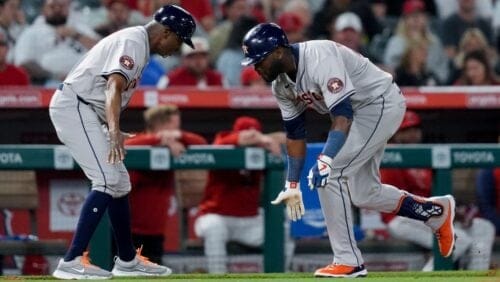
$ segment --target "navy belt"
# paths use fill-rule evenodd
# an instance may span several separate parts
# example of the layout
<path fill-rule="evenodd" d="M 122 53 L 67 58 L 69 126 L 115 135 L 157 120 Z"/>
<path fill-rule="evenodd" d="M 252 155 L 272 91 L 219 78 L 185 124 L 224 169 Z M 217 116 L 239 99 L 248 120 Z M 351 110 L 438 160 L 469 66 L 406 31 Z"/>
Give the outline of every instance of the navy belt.
<path fill-rule="evenodd" d="M 87 105 L 90 105 L 90 103 L 84 100 L 84 99 L 77 95 L 77 97 L 78 101 L 79 101 Z M 58 90 L 62 91 L 64 87 L 64 83 L 60 83 L 57 88 Z"/>

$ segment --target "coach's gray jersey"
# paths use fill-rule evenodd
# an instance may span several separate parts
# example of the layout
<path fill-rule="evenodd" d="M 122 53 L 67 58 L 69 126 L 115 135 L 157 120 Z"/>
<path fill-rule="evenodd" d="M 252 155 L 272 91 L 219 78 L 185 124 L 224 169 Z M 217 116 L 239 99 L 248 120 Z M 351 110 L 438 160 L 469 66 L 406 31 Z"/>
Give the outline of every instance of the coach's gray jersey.
<path fill-rule="evenodd" d="M 127 79 L 127 86 L 125 90 L 122 94 L 122 100 L 121 109 L 123 110 L 129 102 L 135 87 L 139 83 L 143 70 L 149 59 L 149 41 L 146 29 L 142 25 L 121 30 L 105 38 L 96 44 L 82 59 L 72 70 L 64 82 L 76 94 L 91 105 L 98 115 L 101 121 L 105 122 L 105 100 L 106 102 L 105 91 L 107 82 L 105 76 L 115 73 L 120 73 Z"/>
<path fill-rule="evenodd" d="M 320 113 L 325 114 L 329 113 L 331 109 L 345 98 L 350 97 L 354 109 L 369 103 L 378 97 L 385 94 L 393 81 L 392 76 L 378 68 L 365 57 L 338 43 L 327 40 L 316 40 L 298 43 L 299 49 L 299 60 L 297 68 L 296 84 L 284 73 L 279 75 L 272 85 L 273 94 L 276 98 L 284 120 L 289 120 L 299 115 L 309 106 L 313 108 Z"/>

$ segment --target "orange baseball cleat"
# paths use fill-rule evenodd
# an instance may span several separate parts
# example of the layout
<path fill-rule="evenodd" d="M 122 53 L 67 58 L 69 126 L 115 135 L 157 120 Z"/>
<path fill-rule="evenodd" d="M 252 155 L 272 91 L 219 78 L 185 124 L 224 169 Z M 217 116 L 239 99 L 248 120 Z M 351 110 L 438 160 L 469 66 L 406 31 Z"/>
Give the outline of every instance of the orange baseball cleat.
<path fill-rule="evenodd" d="M 443 208 L 443 213 L 441 217 L 435 218 L 431 218 L 425 223 L 429 226 L 434 230 L 438 243 L 440 252 L 443 257 L 449 257 L 452 253 L 454 248 L 455 242 L 455 235 L 453 223 L 455 215 L 455 201 L 452 195 L 445 195 L 447 196 L 435 197 L 430 198 L 430 200 L 437 204 L 441 205 Z"/>
<path fill-rule="evenodd" d="M 364 277 L 367 275 L 367 271 L 363 265 L 357 266 L 351 266 L 334 263 L 319 269 L 315 271 L 314 276 L 317 277 L 331 277 L 344 278 Z"/>

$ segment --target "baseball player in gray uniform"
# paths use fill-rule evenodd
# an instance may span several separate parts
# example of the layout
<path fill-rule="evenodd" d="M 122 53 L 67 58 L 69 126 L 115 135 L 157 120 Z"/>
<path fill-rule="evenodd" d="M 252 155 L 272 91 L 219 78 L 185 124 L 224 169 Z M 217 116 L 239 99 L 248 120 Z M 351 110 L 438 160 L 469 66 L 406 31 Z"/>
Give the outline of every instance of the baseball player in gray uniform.
<path fill-rule="evenodd" d="M 177 51 L 184 42 L 193 48 L 191 37 L 196 27 L 193 17 L 186 10 L 174 5 L 168 5 L 161 8 L 156 12 L 152 21 L 145 25 L 123 29 L 105 38 L 92 48 L 73 69 L 55 93 L 51 101 L 49 110 L 51 119 L 59 138 L 69 149 L 73 157 L 91 181 L 92 189 L 83 205 L 77 227 L 70 247 L 64 258 L 60 260 L 53 276 L 63 279 L 105 279 L 117 276 L 169 275 L 172 271 L 167 267 L 153 263 L 141 255 L 140 248 L 136 252 L 131 239 L 130 216 L 128 197 L 131 187 L 129 176 L 123 162 L 125 155 L 124 140 L 128 135 L 120 131 L 120 114 L 127 106 L 151 53 L 167 56 Z M 86 249 L 99 221 L 107 209 L 118 249 L 118 255 L 111 273 L 90 263 Z"/>
<path fill-rule="evenodd" d="M 404 98 L 391 75 L 379 69 L 366 58 L 346 47 L 335 42 L 326 40 L 309 41 L 290 45 L 284 32 L 278 25 L 271 23 L 257 25 L 244 36 L 242 49 L 245 55 L 242 65 L 254 65 L 257 72 L 268 82 L 272 82 L 272 91 L 279 105 L 287 134 L 287 147 L 288 167 L 284 190 L 278 195 L 273 204 L 285 203 L 289 217 L 294 221 L 300 219 L 305 212 L 300 189 L 299 178 L 306 152 L 305 110 L 309 107 L 320 113 L 330 115 L 331 122 L 326 143 L 314 166 L 309 170 L 308 185 L 311 189 L 317 188 L 334 256 L 332 264 L 317 270 L 314 276 L 325 277 L 355 277 L 367 275 L 362 256 L 355 242 L 352 227 L 351 202 L 358 207 L 393 213 L 425 222 L 436 234 L 441 254 L 446 257 L 452 254 L 455 239 L 453 225 L 455 202 L 451 195 L 429 198 L 421 198 L 380 182 L 379 167 L 386 143 L 399 127 L 406 109 Z"/>

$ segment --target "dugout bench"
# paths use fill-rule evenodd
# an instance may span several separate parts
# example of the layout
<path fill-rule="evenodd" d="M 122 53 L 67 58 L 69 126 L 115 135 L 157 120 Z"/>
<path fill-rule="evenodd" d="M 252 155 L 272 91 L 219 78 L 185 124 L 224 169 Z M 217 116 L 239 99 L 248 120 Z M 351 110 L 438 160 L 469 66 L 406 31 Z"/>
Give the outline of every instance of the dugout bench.
<path fill-rule="evenodd" d="M 0 210 L 6 209 L 13 210 L 27 210 L 29 214 L 29 235 L 37 236 L 37 209 L 39 205 L 38 189 L 36 181 L 36 176 L 34 171 L 0 171 Z M 69 243 L 62 239 L 45 239 L 41 240 L 36 238 L 28 238 L 24 236 L 21 238 L 13 239 L 12 237 L 0 240 L 0 256 L 11 255 L 63 255 Z M 0 271 L 2 267 L 2 261 L 0 261 Z"/>
<path fill-rule="evenodd" d="M 282 158 L 274 157 L 259 148 L 225 148 L 201 147 L 189 149 L 185 154 L 178 158 L 173 158 L 165 148 L 141 147 L 128 148 L 125 163 L 129 169 L 159 170 L 180 169 L 240 169 L 265 170 L 265 186 L 263 198 L 265 205 L 265 219 L 264 272 L 284 272 L 283 224 L 274 224 L 284 220 L 284 209 L 271 206 L 270 201 L 282 190 L 284 165 Z M 451 193 L 451 170 L 455 168 L 467 168 L 500 167 L 500 144 L 448 144 L 444 145 L 388 145 L 382 163 L 382 167 L 405 168 L 433 168 L 435 172 L 433 195 L 441 195 Z M 0 145 L 0 170 L 24 170 L 28 169 L 39 170 L 71 170 L 77 168 L 69 152 L 64 146 L 56 145 Z M 90 246 L 93 262 L 108 269 L 111 262 L 111 235 L 107 217 L 104 217 L 93 238 Z M 452 269 L 452 261 L 441 257 L 435 243 L 435 270 Z"/>

